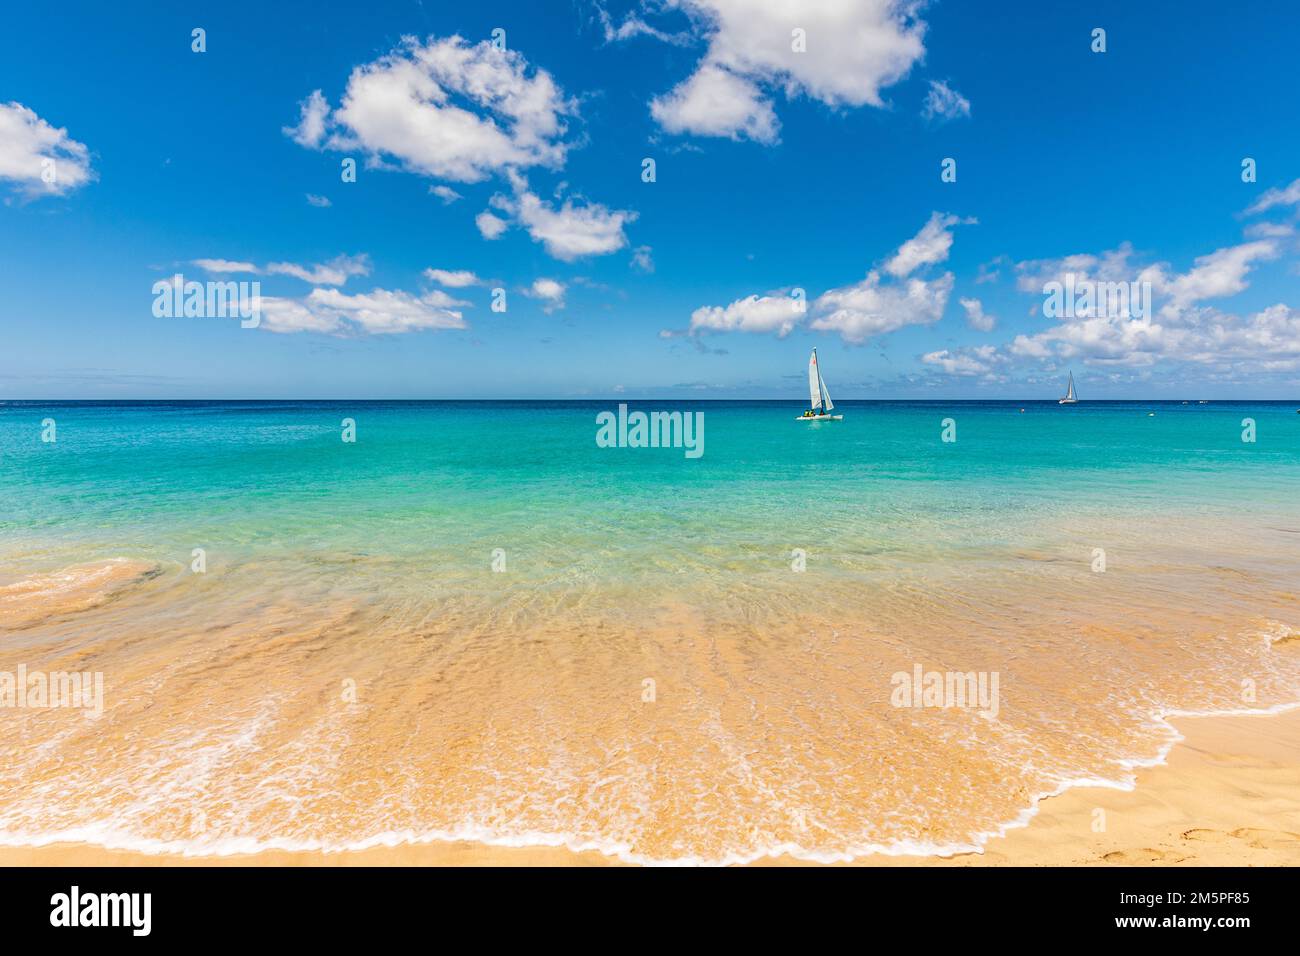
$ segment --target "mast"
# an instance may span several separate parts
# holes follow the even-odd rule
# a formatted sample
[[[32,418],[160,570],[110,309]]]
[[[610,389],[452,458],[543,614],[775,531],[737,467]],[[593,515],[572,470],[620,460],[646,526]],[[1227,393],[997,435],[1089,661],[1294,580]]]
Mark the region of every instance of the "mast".
[[[818,386],[818,395],[819,403],[816,407],[820,414],[824,414],[825,408],[825,400],[824,383],[820,371],[820,363],[816,355],[816,347],[813,348],[814,358],[817,372]]]

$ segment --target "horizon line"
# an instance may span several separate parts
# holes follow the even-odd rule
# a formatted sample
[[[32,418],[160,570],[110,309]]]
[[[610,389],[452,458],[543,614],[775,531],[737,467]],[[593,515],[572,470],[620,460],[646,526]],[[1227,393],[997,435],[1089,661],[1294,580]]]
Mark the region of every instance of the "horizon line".
[[[785,403],[793,405],[806,405],[801,400],[784,398],[671,397],[599,396],[584,397],[404,398],[361,398],[357,397],[323,398],[216,397],[160,398],[20,398],[0,399],[0,407],[11,404],[93,403],[102,404],[142,404],[253,403],[342,403],[480,403],[511,402],[548,403],[570,402],[641,403],[671,401],[734,403]],[[1074,404],[1117,404],[1139,402],[1162,404],[1236,403],[1267,403],[1290,404],[1300,403],[1300,398],[1175,398],[1132,397],[1081,399]],[[837,404],[894,403],[898,402],[957,403],[1059,404],[1059,398],[936,398],[895,397],[891,398],[841,398]]]

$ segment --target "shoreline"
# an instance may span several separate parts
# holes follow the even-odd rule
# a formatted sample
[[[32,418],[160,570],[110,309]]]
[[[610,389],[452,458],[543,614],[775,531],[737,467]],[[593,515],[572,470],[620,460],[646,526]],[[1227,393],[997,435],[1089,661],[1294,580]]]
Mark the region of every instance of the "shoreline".
[[[1133,768],[1133,787],[1079,785],[1040,800],[1029,820],[985,841],[982,851],[944,857],[873,854],[831,865],[872,866],[1068,866],[1105,865],[1260,866],[1300,865],[1300,708],[1277,712],[1167,718],[1182,738],[1173,741],[1159,762]],[[331,852],[269,850],[252,854],[200,856],[109,849],[92,844],[54,843],[42,846],[0,846],[0,866],[596,866],[629,864],[594,850],[574,851],[562,846],[506,847],[468,841],[437,841]],[[783,855],[761,859],[749,865],[828,866]]]

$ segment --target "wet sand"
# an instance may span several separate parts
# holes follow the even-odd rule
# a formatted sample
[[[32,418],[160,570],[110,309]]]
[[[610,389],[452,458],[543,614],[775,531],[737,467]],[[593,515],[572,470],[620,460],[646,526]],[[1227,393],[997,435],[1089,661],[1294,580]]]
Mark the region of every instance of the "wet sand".
[[[1027,824],[988,841],[982,854],[961,854],[948,858],[874,855],[856,859],[853,865],[1010,866],[1300,866],[1300,709],[1280,714],[1174,719],[1185,739],[1173,747],[1164,764],[1137,771],[1134,790],[1080,787],[1040,802],[1039,811]],[[218,857],[187,857],[112,851],[90,845],[58,844],[34,848],[0,847],[0,865],[77,866],[263,865],[268,866],[564,866],[617,865],[619,861],[595,852],[576,853],[564,848],[532,847],[514,848],[459,842],[393,846],[354,852],[320,853],[269,852]],[[814,865],[778,856],[756,865]]]

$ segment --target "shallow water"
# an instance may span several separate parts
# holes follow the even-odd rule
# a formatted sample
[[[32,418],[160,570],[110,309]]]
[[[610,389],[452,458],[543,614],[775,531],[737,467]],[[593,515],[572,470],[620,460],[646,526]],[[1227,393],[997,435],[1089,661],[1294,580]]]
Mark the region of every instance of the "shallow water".
[[[595,416],[611,403],[225,403],[0,405],[0,670],[103,672],[103,716],[36,707],[6,709],[0,729],[0,843],[82,839],[110,845],[204,853],[453,838],[593,847],[641,862],[727,862],[778,852],[829,860],[871,852],[946,852],[973,847],[1030,811],[1038,796],[1087,779],[1127,784],[1133,764],[1158,758],[1171,735],[1162,713],[1272,708],[1300,700],[1300,506],[1300,416],[1287,404],[847,403],[843,423],[794,423],[795,403],[702,403],[678,408],[705,413],[705,455],[689,460],[682,449],[597,448]],[[998,675],[998,707],[894,707],[892,675],[922,670]],[[1241,442],[1243,418],[1255,419],[1257,442]],[[56,420],[57,442],[40,441],[44,418]],[[356,443],[341,441],[342,419],[356,420]],[[941,442],[942,419],[955,419],[957,441]],[[194,548],[205,549],[206,571],[192,571]]]

